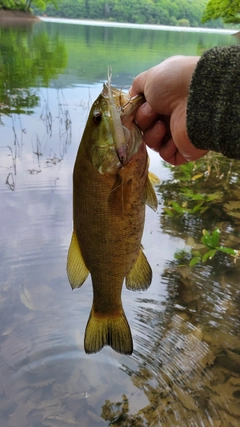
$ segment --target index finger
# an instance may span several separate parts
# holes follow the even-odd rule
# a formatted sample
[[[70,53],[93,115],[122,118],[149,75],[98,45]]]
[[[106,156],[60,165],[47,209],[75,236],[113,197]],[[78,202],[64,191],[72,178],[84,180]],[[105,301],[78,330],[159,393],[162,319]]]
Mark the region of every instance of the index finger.
[[[144,91],[146,80],[146,72],[143,72],[137,76],[136,77],[133,81],[132,85],[129,91],[130,96],[132,97],[140,93],[143,93],[144,95]]]

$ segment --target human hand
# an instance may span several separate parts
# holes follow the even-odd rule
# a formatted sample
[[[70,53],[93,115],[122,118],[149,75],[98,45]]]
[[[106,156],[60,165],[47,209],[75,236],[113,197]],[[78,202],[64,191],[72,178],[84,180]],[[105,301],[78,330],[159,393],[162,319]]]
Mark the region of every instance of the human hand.
[[[167,59],[156,66],[140,74],[134,80],[130,92],[131,97],[141,93],[145,94],[146,102],[137,111],[135,119],[143,132],[145,143],[151,148],[158,152],[163,159],[173,165],[179,165],[188,161],[196,160],[203,156],[208,151],[195,148],[189,139],[186,126],[187,100],[189,88],[193,72],[200,57],[176,56]]]

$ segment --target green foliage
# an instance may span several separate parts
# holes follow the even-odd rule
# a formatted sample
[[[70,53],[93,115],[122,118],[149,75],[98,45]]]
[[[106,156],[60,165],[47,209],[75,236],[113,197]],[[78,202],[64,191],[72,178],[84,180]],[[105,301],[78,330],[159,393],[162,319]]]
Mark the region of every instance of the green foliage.
[[[6,9],[15,10],[30,10],[31,6],[32,6],[38,9],[38,10],[45,11],[48,4],[52,4],[55,8],[57,8],[59,3],[61,0],[0,0],[0,9],[2,8]]]
[[[211,202],[216,201],[220,202],[222,200],[223,196],[222,192],[218,191],[210,194],[202,191],[195,191],[186,184],[186,187],[182,186],[179,190],[178,198],[182,199],[180,203],[175,200],[168,200],[164,209],[164,213],[172,217],[176,215],[183,215],[188,214],[192,215],[203,214],[207,210],[211,203]],[[195,183],[199,179],[204,177],[204,174],[201,172],[195,169],[199,166],[194,162],[189,162],[179,166],[178,169],[178,180],[184,184],[184,182],[189,182]]]
[[[206,262],[208,259],[212,259],[216,254],[219,251],[234,257],[235,259],[239,257],[240,255],[240,251],[236,250],[232,248],[219,245],[220,234],[220,230],[217,228],[211,233],[206,230],[203,230],[203,235],[201,239],[201,241],[204,246],[207,250],[202,253],[199,251],[192,251],[193,255],[194,255],[189,264],[189,266],[193,267],[193,266],[202,261],[202,262]]]
[[[81,19],[100,19],[121,22],[144,23],[169,25],[202,26],[201,21],[202,14],[207,0],[199,0],[197,3],[193,0],[180,0],[176,1],[172,0],[100,0],[62,0],[58,5],[58,11],[51,4],[47,4],[45,13],[49,16],[63,17]],[[38,1],[45,2],[45,0],[33,0],[34,13]],[[36,12],[41,14],[41,10]]]
[[[47,7],[48,4],[50,4],[56,9],[58,9],[58,4],[62,1],[60,0],[26,0],[26,9],[28,10],[33,6],[34,6],[38,9],[42,11],[45,11]]]
[[[220,191],[212,194],[208,194],[197,192],[196,193],[192,190],[184,187],[181,191],[181,195],[186,199],[180,204],[172,200],[168,202],[168,207],[164,207],[164,212],[168,215],[173,216],[177,214],[181,215],[188,214],[203,214],[208,208],[208,204],[215,200],[220,201],[223,197]]]
[[[188,19],[179,19],[178,22],[177,22],[179,26],[189,27],[190,25],[190,23]]]
[[[205,23],[210,20],[214,20],[220,18],[226,23],[240,23],[240,0],[209,0],[203,14],[202,18],[202,22]]]
[[[26,0],[16,0],[18,1],[12,0],[0,0],[0,9],[2,8],[7,9],[22,10],[26,9]]]
[[[188,265],[191,267],[199,263],[203,263],[212,258],[216,257],[216,264],[225,255],[224,262],[228,262],[229,259],[233,257],[235,263],[240,257],[239,242],[239,234],[240,202],[239,189],[240,179],[238,162],[232,161],[214,153],[210,153],[202,159],[196,162],[191,162],[174,168],[166,165],[172,172],[173,175],[169,181],[162,183],[160,187],[162,199],[164,203],[163,211],[164,213],[161,218],[163,227],[168,230],[174,236],[178,236],[183,234],[186,240],[186,244],[192,248],[190,253],[185,252],[185,258],[181,260],[181,264]],[[208,227],[214,230],[211,232],[207,231]]]

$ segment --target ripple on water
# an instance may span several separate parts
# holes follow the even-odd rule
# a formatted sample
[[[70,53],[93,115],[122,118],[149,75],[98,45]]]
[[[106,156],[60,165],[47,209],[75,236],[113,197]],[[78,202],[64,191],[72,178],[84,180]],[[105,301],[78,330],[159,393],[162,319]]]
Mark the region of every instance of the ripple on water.
[[[75,425],[87,427],[109,425],[104,422],[108,419],[109,406],[110,402],[121,401],[124,394],[130,397],[128,412],[136,412],[148,404],[147,398],[132,382],[121,367],[125,357],[121,356],[112,357],[112,352],[106,349],[96,356],[88,357],[74,345],[67,347],[53,345],[52,349],[48,341],[48,347],[36,352],[32,349],[23,365],[2,382],[3,388],[0,405],[1,413],[0,417],[1,425],[7,425],[10,420],[13,427],[43,425],[60,426]]]

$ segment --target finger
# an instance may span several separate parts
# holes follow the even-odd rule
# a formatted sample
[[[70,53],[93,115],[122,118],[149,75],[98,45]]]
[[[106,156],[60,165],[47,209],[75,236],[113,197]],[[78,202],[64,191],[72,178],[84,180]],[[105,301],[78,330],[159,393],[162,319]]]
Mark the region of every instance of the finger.
[[[162,143],[167,131],[167,128],[164,122],[160,121],[157,121],[152,127],[148,128],[146,132],[144,134],[144,140],[146,144],[147,145],[152,149],[155,151],[159,152]]]
[[[197,149],[193,146],[193,151],[189,150],[184,153],[180,152],[174,143],[172,138],[170,138],[166,143],[162,144],[159,150],[159,153],[162,158],[162,159],[175,166],[176,166],[180,165],[189,161],[193,161],[197,160],[206,154],[209,151]]]
[[[140,74],[135,78],[129,91],[130,96],[132,97],[140,93],[144,93],[145,81],[146,83],[147,76],[147,72],[144,72]]]
[[[172,139],[171,137],[166,143],[162,144],[159,150],[159,153],[163,160],[175,166],[182,164],[187,162],[187,161],[184,157],[179,151]]]
[[[151,126],[153,125],[153,124],[156,120],[158,116],[158,114],[152,110],[151,106],[146,102],[144,104],[139,107],[136,113],[135,118],[135,119],[139,126],[141,130],[145,131],[146,130]]]

